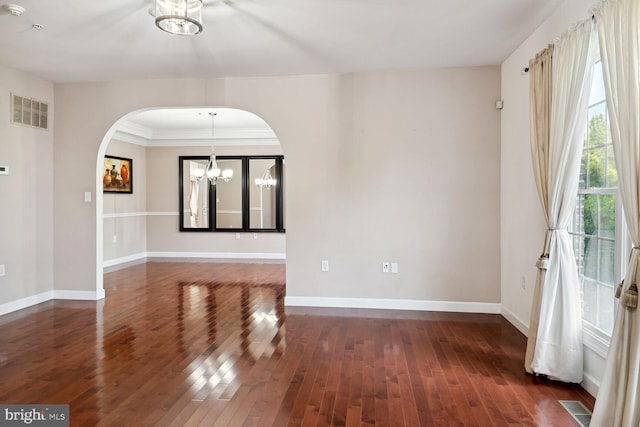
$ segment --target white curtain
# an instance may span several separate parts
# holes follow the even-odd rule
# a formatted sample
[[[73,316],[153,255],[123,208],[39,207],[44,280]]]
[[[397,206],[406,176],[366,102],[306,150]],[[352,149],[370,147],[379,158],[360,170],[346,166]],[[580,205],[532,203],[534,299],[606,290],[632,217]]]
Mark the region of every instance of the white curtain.
[[[637,286],[639,282],[640,232],[640,123],[640,0],[635,0],[603,1],[594,12],[597,23],[611,131],[618,173],[619,185],[627,226],[634,245],[617,305],[615,322],[604,374],[599,390],[591,423],[591,427],[613,427],[628,426],[638,427],[640,423],[640,318],[637,311]]]
[[[539,270],[533,304],[530,337],[528,341],[525,367],[528,372],[545,375],[566,382],[581,382],[583,373],[582,323],[579,279],[571,239],[567,230],[575,206],[580,164],[593,63],[594,34],[591,19],[573,27],[554,43],[553,62],[551,73],[551,101],[548,145],[544,145],[544,138],[537,138],[537,132],[532,137],[532,150],[536,182],[548,229],[543,253],[537,264]],[[539,123],[533,122],[532,129],[539,128]],[[546,162],[539,161],[546,156]]]
[[[199,213],[198,209],[199,201],[199,183],[195,179],[191,179],[190,184],[189,198],[190,214],[190,223],[191,227],[199,227]]]

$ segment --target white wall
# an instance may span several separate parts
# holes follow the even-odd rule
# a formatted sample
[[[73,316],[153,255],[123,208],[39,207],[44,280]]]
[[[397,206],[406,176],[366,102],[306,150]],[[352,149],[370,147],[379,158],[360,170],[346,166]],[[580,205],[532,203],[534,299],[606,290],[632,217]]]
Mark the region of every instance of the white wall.
[[[520,72],[536,54],[558,37],[574,23],[588,18],[590,9],[594,4],[594,0],[568,0],[502,64],[502,97],[504,101],[501,128],[502,135],[501,148],[501,297],[503,314],[526,334],[529,325],[536,275],[535,263],[542,250],[546,228],[533,177],[530,146],[529,105],[529,76]],[[587,387],[591,392],[601,373],[601,367],[592,362],[598,358],[589,352],[586,356]]]
[[[494,107],[494,101],[500,98],[500,76],[498,67],[469,68],[337,75],[194,80],[156,80],[56,85],[57,121],[55,160],[71,157],[80,165],[69,185],[56,186],[55,237],[55,288],[99,290],[100,277],[96,276],[96,206],[101,210],[100,201],[88,209],[81,203],[82,192],[97,187],[96,160],[101,141],[119,118],[139,108],[177,106],[226,106],[248,110],[261,116],[276,132],[287,160],[287,278],[288,296],[303,298],[358,298],[394,300],[499,303],[499,172],[500,113]],[[79,259],[68,265],[61,255],[69,246],[62,237],[73,231],[78,237],[73,240]],[[381,274],[381,261],[399,262],[399,274]],[[329,259],[331,272],[320,273],[320,260]],[[70,177],[64,170],[57,179],[67,182]],[[157,209],[148,203],[147,210]]]
[[[38,296],[53,290],[53,198],[55,174],[63,168],[72,180],[75,164],[66,162],[57,164],[55,170],[53,162],[54,122],[54,89],[52,84],[23,72],[0,66],[0,165],[9,167],[9,175],[0,175],[0,259],[0,263],[5,265],[6,275],[0,278],[0,314],[39,301]],[[49,103],[48,131],[28,126],[10,123],[10,93]],[[68,245],[70,251],[65,255],[67,262],[73,262],[73,245]]]

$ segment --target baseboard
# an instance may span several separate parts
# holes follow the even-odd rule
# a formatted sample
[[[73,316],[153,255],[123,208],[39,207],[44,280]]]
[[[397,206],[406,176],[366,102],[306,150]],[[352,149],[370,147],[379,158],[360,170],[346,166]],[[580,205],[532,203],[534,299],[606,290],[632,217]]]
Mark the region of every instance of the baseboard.
[[[251,259],[274,260],[286,260],[286,253],[243,253],[221,252],[147,252],[147,258],[185,258],[208,259]]]
[[[143,252],[135,254],[129,255],[124,257],[116,258],[109,260],[103,261],[103,268],[107,268],[122,264],[138,261],[147,258],[147,252]]]
[[[584,371],[583,376],[583,380],[580,384],[582,388],[586,390],[591,396],[596,397],[599,389],[600,383],[591,375]]]
[[[286,260],[286,253],[242,253],[220,252],[142,252],[127,256],[104,261],[103,264],[103,272],[110,272],[154,258],[159,259],[174,259],[176,260],[187,259],[191,261],[199,260],[250,261],[282,261]]]
[[[42,293],[20,299],[6,303],[0,305],[0,315],[6,314],[48,301],[53,299],[53,291],[48,291]]]
[[[56,290],[52,290],[13,301],[0,305],[0,315],[6,314],[30,307],[41,303],[56,299],[65,300],[84,300],[95,301],[104,298],[104,289],[102,292],[86,291]]]
[[[104,298],[104,291],[100,293],[93,291],[87,291],[65,290],[54,290],[52,299],[69,300],[81,300],[96,301],[100,299]],[[102,294],[102,298],[100,298],[100,294]]]
[[[520,319],[516,315],[502,305],[501,312],[502,316],[506,319],[522,333],[523,335],[528,336],[529,331],[529,327]]]
[[[412,300],[381,299],[359,298],[306,297],[288,296],[285,299],[285,305],[290,306],[322,307],[331,308],[355,308],[378,309],[401,310],[428,311],[455,312],[496,314],[500,314],[500,303],[494,303],[466,302],[442,301]]]

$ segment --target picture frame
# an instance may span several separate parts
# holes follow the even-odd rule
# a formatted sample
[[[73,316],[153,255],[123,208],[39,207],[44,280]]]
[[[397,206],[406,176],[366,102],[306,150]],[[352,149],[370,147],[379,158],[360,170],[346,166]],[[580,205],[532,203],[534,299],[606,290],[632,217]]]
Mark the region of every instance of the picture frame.
[[[133,194],[133,170],[132,166],[133,160],[129,158],[105,155],[102,175],[103,177],[103,193],[118,193]]]

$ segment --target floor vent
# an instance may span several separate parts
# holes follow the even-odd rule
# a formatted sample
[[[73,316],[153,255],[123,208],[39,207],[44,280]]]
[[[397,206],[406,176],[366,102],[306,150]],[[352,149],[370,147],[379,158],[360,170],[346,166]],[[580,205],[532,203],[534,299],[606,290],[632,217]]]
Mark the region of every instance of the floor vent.
[[[591,417],[591,412],[579,401],[559,400],[560,403],[570,414],[582,427],[588,427],[590,423]]]
[[[43,129],[48,129],[48,104],[43,102],[13,94],[11,94],[11,102],[12,110],[11,119],[12,123],[17,123]]]

